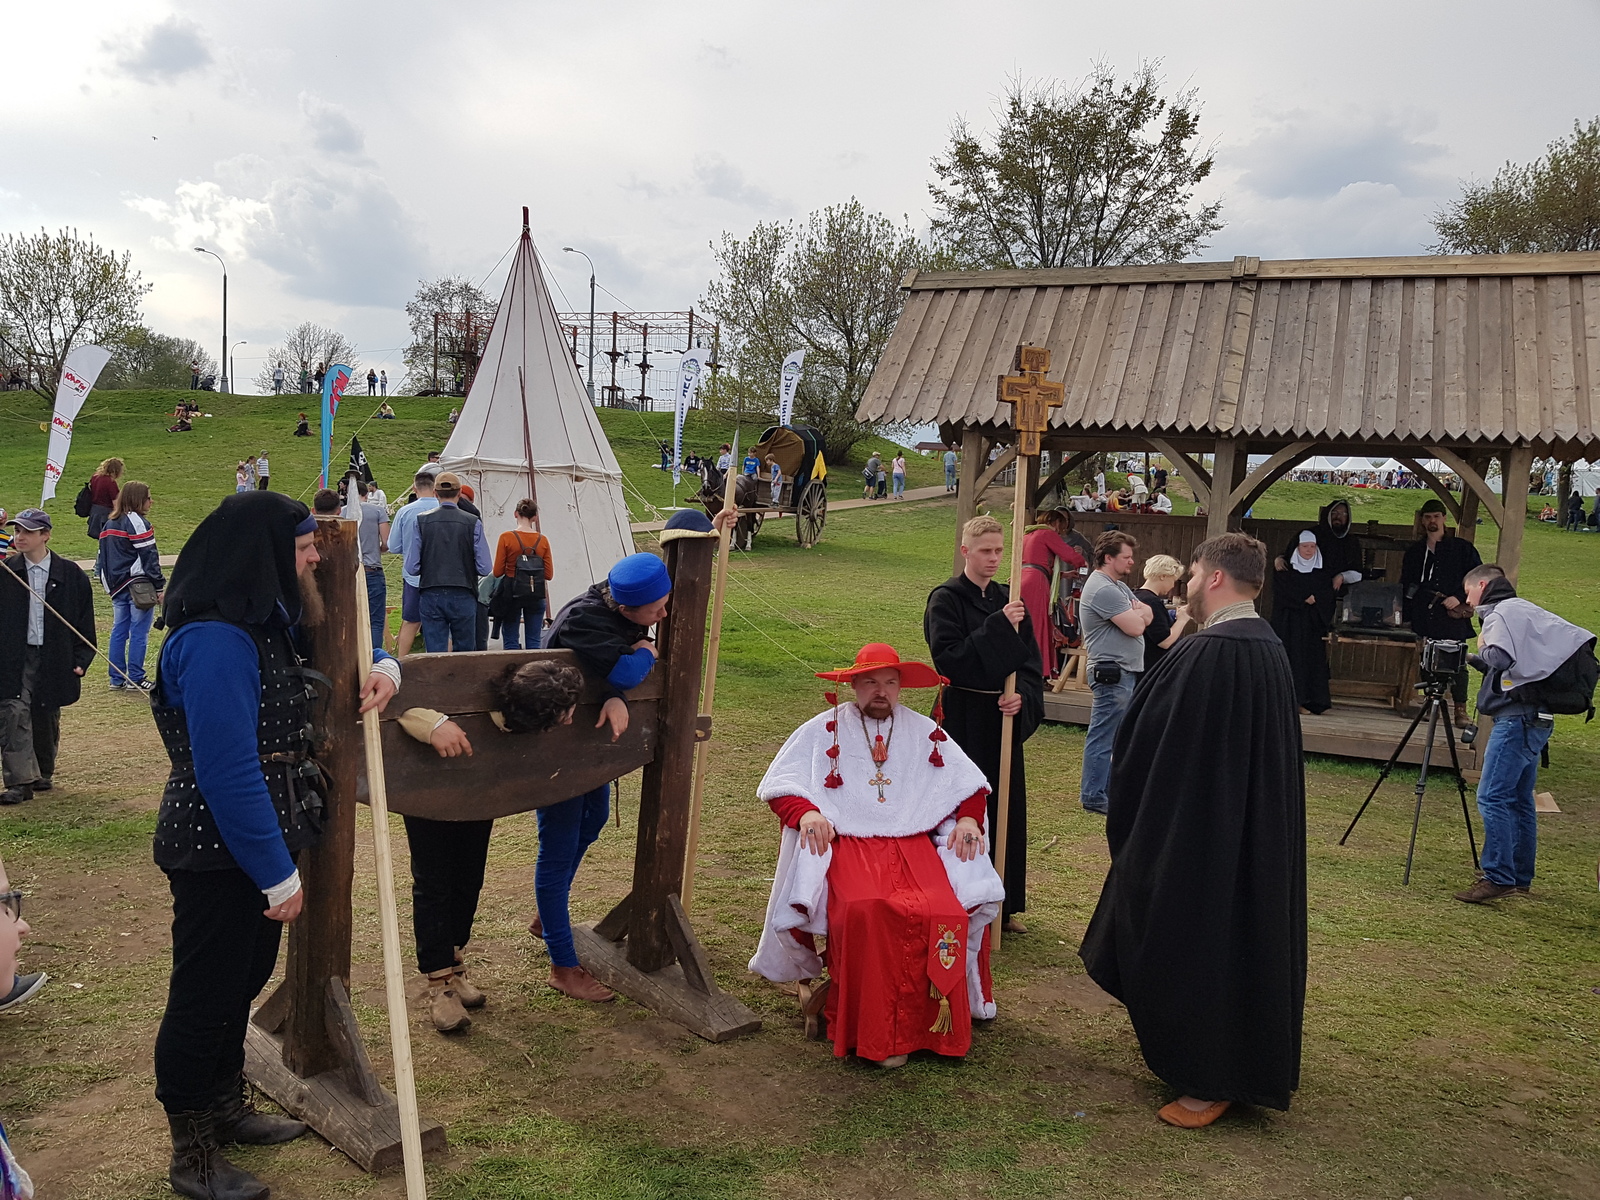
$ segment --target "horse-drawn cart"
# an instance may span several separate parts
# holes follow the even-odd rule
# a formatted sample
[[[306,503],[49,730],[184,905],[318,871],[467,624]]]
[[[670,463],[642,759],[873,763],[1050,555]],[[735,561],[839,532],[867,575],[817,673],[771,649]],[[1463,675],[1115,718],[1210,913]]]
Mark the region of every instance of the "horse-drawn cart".
[[[756,476],[740,476],[735,485],[735,505],[740,515],[732,537],[735,548],[749,550],[764,521],[792,515],[795,519],[796,537],[801,548],[810,548],[820,540],[827,516],[826,468],[820,435],[811,427],[793,425],[769,427],[749,452],[761,465]],[[698,497],[712,515],[722,507],[725,480],[713,469]],[[778,497],[774,498],[771,491],[769,457],[776,461],[783,475]]]

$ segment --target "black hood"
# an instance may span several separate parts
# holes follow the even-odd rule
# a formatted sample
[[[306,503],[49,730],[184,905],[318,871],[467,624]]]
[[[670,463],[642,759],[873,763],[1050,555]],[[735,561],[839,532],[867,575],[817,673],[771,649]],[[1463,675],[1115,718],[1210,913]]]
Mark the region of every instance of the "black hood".
[[[1478,603],[1479,608],[1497,603],[1506,599],[1516,598],[1517,594],[1514,586],[1506,577],[1493,577],[1485,586]]]
[[[1353,526],[1353,521],[1349,502],[1343,498],[1333,500],[1319,512],[1319,524],[1330,532],[1334,537],[1342,537],[1347,536]],[[1334,531],[1331,518],[1334,510],[1341,507],[1345,510],[1346,526],[1342,531]]]
[[[281,610],[290,625],[300,618],[301,599],[295,567],[295,540],[311,517],[306,504],[278,492],[258,491],[232,494],[201,522],[179,553],[166,594],[162,620],[169,631],[197,619],[219,619],[238,624],[265,624]]]

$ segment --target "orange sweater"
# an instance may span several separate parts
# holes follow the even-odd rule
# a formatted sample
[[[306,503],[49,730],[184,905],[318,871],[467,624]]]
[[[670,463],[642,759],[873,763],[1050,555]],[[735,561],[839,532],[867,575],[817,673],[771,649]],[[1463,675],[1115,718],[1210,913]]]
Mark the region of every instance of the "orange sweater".
[[[547,582],[553,578],[553,557],[548,539],[541,533],[512,530],[501,533],[497,542],[493,572],[494,577],[514,575],[516,558],[523,553],[536,552],[543,558],[545,567],[545,578]]]

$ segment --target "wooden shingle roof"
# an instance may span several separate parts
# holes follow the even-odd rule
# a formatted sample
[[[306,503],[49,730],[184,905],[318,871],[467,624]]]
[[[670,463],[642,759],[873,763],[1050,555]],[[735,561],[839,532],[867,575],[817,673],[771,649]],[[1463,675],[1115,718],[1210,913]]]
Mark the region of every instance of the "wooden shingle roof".
[[[1271,437],[1505,445],[1600,445],[1600,253],[1191,263],[1108,269],[917,273],[906,278],[907,304],[858,409],[860,419],[1004,427],[1011,407],[996,400],[996,380],[1009,370],[1018,343],[1043,345],[1053,351],[1050,377],[1066,384],[1066,403],[1052,414],[1052,426],[1089,431],[1185,432]]]

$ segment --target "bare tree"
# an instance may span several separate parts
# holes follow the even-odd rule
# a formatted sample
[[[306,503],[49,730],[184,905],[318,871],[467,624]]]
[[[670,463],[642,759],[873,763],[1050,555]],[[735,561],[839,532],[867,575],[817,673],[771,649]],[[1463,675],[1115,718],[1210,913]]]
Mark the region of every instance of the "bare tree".
[[[52,396],[68,352],[78,344],[98,344],[113,348],[140,325],[140,301],[152,289],[131,266],[131,253],[110,251],[66,228],[53,236],[42,229],[38,235],[0,235],[0,348],[6,360],[29,377],[31,389],[43,396]]]
[[[1586,126],[1576,121],[1571,137],[1550,142],[1545,156],[1528,165],[1505,164],[1489,183],[1467,182],[1460,197],[1436,212],[1432,221],[1439,240],[1432,249],[1437,253],[1508,253],[1600,251],[1600,120],[1598,116]]]
[[[360,360],[352,343],[337,331],[311,322],[305,322],[286,332],[284,342],[267,350],[264,365],[255,377],[254,384],[261,393],[271,394],[274,368],[282,364],[285,372],[285,390],[291,392],[299,390],[302,370],[309,377],[314,376],[319,367],[330,368],[338,363],[349,366],[353,379],[359,372]]]
[[[862,395],[904,304],[898,283],[908,271],[926,265],[930,252],[908,227],[864,209],[856,199],[812,213],[805,223],[761,223],[742,241],[726,233],[713,250],[721,276],[709,285],[703,305],[716,315],[725,331],[721,356],[727,368],[707,406],[738,407],[756,414],[775,411],[781,361],[793,350],[805,348],[804,374],[795,399],[796,420],[819,430],[829,460],[842,461],[868,428],[854,418]]]
[[[1079,85],[1012,83],[991,142],[957,119],[946,155],[931,162],[939,182],[928,186],[939,212],[931,224],[935,235],[958,265],[976,268],[1042,268],[1136,264],[1180,260],[1198,251],[1221,226],[1220,203],[1197,205],[1194,190],[1213,170],[1213,150],[1197,145],[1200,106],[1194,89],[1164,97],[1157,63],[1144,63],[1130,80],[1119,82],[1110,67],[1102,63]]]
[[[412,339],[402,356],[407,372],[402,390],[410,394],[453,392],[458,374],[465,376],[475,366],[498,306],[477,286],[464,277],[447,276],[421,286],[406,307]]]

